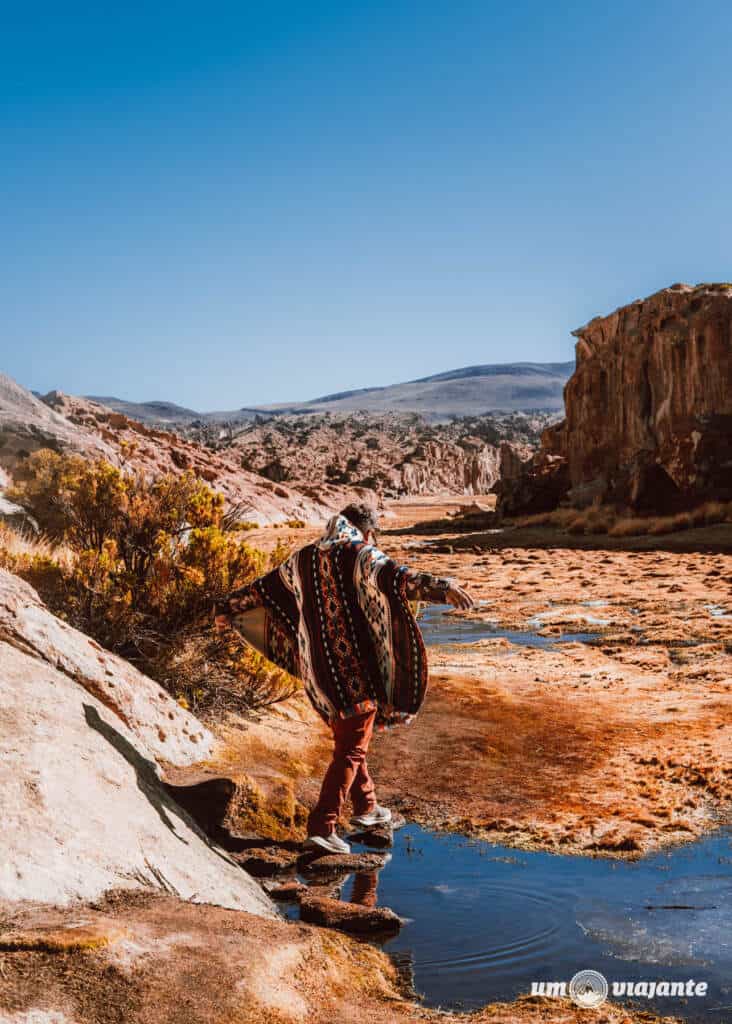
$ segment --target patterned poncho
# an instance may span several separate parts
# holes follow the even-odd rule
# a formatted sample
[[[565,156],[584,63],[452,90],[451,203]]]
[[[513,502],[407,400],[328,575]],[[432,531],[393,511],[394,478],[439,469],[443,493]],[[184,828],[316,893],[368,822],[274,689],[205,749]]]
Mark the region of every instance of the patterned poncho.
[[[268,659],[302,680],[307,693],[319,714],[328,722],[376,708],[378,724],[387,725],[407,721],[418,711],[424,698],[428,676],[425,645],[408,601],[417,599],[444,601],[449,581],[413,572],[393,561],[377,548],[364,542],[363,536],[345,517],[337,516],[330,521],[322,539],[299,550],[275,570],[230,595],[216,606],[216,615],[226,614],[251,642],[253,618],[260,623],[261,638],[253,641]],[[258,617],[251,614],[261,608]]]

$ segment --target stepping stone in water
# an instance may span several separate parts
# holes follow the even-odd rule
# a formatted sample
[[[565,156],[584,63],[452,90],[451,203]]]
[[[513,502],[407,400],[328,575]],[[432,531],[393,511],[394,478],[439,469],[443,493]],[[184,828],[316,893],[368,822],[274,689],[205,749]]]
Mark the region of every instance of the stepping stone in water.
[[[391,829],[379,828],[370,829],[348,835],[349,840],[353,842],[379,849],[392,847],[393,843],[393,835]]]
[[[271,898],[278,901],[298,901],[303,894],[308,891],[308,886],[303,883],[296,880],[293,880],[288,882],[272,886],[265,886]]]
[[[300,919],[305,922],[338,929],[356,934],[374,934],[395,933],[401,928],[402,920],[390,908],[382,907],[369,908],[317,895],[304,895],[300,903]]]
[[[297,853],[271,847],[270,848],[252,849],[232,854],[232,858],[246,871],[255,878],[270,877],[274,875],[281,874],[294,870],[297,863]]]
[[[381,869],[385,863],[385,859],[382,855],[368,853],[356,854],[328,854],[313,858],[308,855],[301,857],[299,863],[299,869],[303,875],[310,876],[331,875],[345,872],[362,871],[372,871]]]
[[[393,811],[391,820],[388,825],[365,829],[360,829],[356,832],[350,834],[348,838],[354,842],[380,849],[392,847],[393,843],[393,832],[406,824],[406,819],[399,813]]]
[[[350,875],[346,873],[335,876],[327,876],[314,879],[307,884],[307,892],[308,896],[326,897],[340,901],[342,899],[343,889]],[[298,901],[306,894],[302,894]]]

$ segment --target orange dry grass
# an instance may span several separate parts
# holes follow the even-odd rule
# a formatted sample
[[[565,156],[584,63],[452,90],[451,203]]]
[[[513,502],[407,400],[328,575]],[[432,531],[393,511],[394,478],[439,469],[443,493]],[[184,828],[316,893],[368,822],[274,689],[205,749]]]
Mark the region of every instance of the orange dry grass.
[[[663,535],[697,527],[727,522],[732,523],[732,502],[709,501],[689,511],[667,516],[622,516],[615,509],[605,506],[593,506],[586,509],[558,508],[550,512],[536,514],[518,519],[516,525],[522,527],[551,526],[572,534],[607,534],[614,537],[624,537],[646,535]]]
[[[62,566],[70,567],[72,560],[72,554],[66,545],[56,543],[43,534],[35,534],[27,530],[19,530],[4,523],[0,523],[0,567],[12,569],[14,565],[21,563],[27,564],[35,560],[52,560]]]

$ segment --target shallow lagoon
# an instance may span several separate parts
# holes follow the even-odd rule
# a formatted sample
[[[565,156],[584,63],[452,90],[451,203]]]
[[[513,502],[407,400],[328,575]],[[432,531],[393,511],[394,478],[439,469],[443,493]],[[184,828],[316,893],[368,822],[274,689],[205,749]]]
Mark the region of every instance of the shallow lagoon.
[[[702,981],[708,984],[707,997],[641,999],[643,1004],[690,1021],[725,1022],[732,1020],[732,833],[724,830],[693,844],[631,862],[527,852],[447,834],[436,834],[412,825],[396,832],[391,861],[376,876],[351,876],[341,888],[344,900],[376,888],[376,899],[409,920],[399,935],[384,946],[413,977],[414,987],[430,1005],[470,1009],[490,1001],[511,1000],[539,981],[568,981],[577,971],[588,968],[600,971],[610,981]]]

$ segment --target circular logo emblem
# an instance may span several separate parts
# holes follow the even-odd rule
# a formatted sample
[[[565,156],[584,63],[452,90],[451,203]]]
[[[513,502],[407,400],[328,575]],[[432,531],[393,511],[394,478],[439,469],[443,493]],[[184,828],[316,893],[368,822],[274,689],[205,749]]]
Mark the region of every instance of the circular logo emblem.
[[[569,996],[576,1005],[583,1008],[596,1008],[603,1004],[607,998],[609,990],[608,983],[602,974],[593,970],[582,970],[574,975],[569,983]]]

